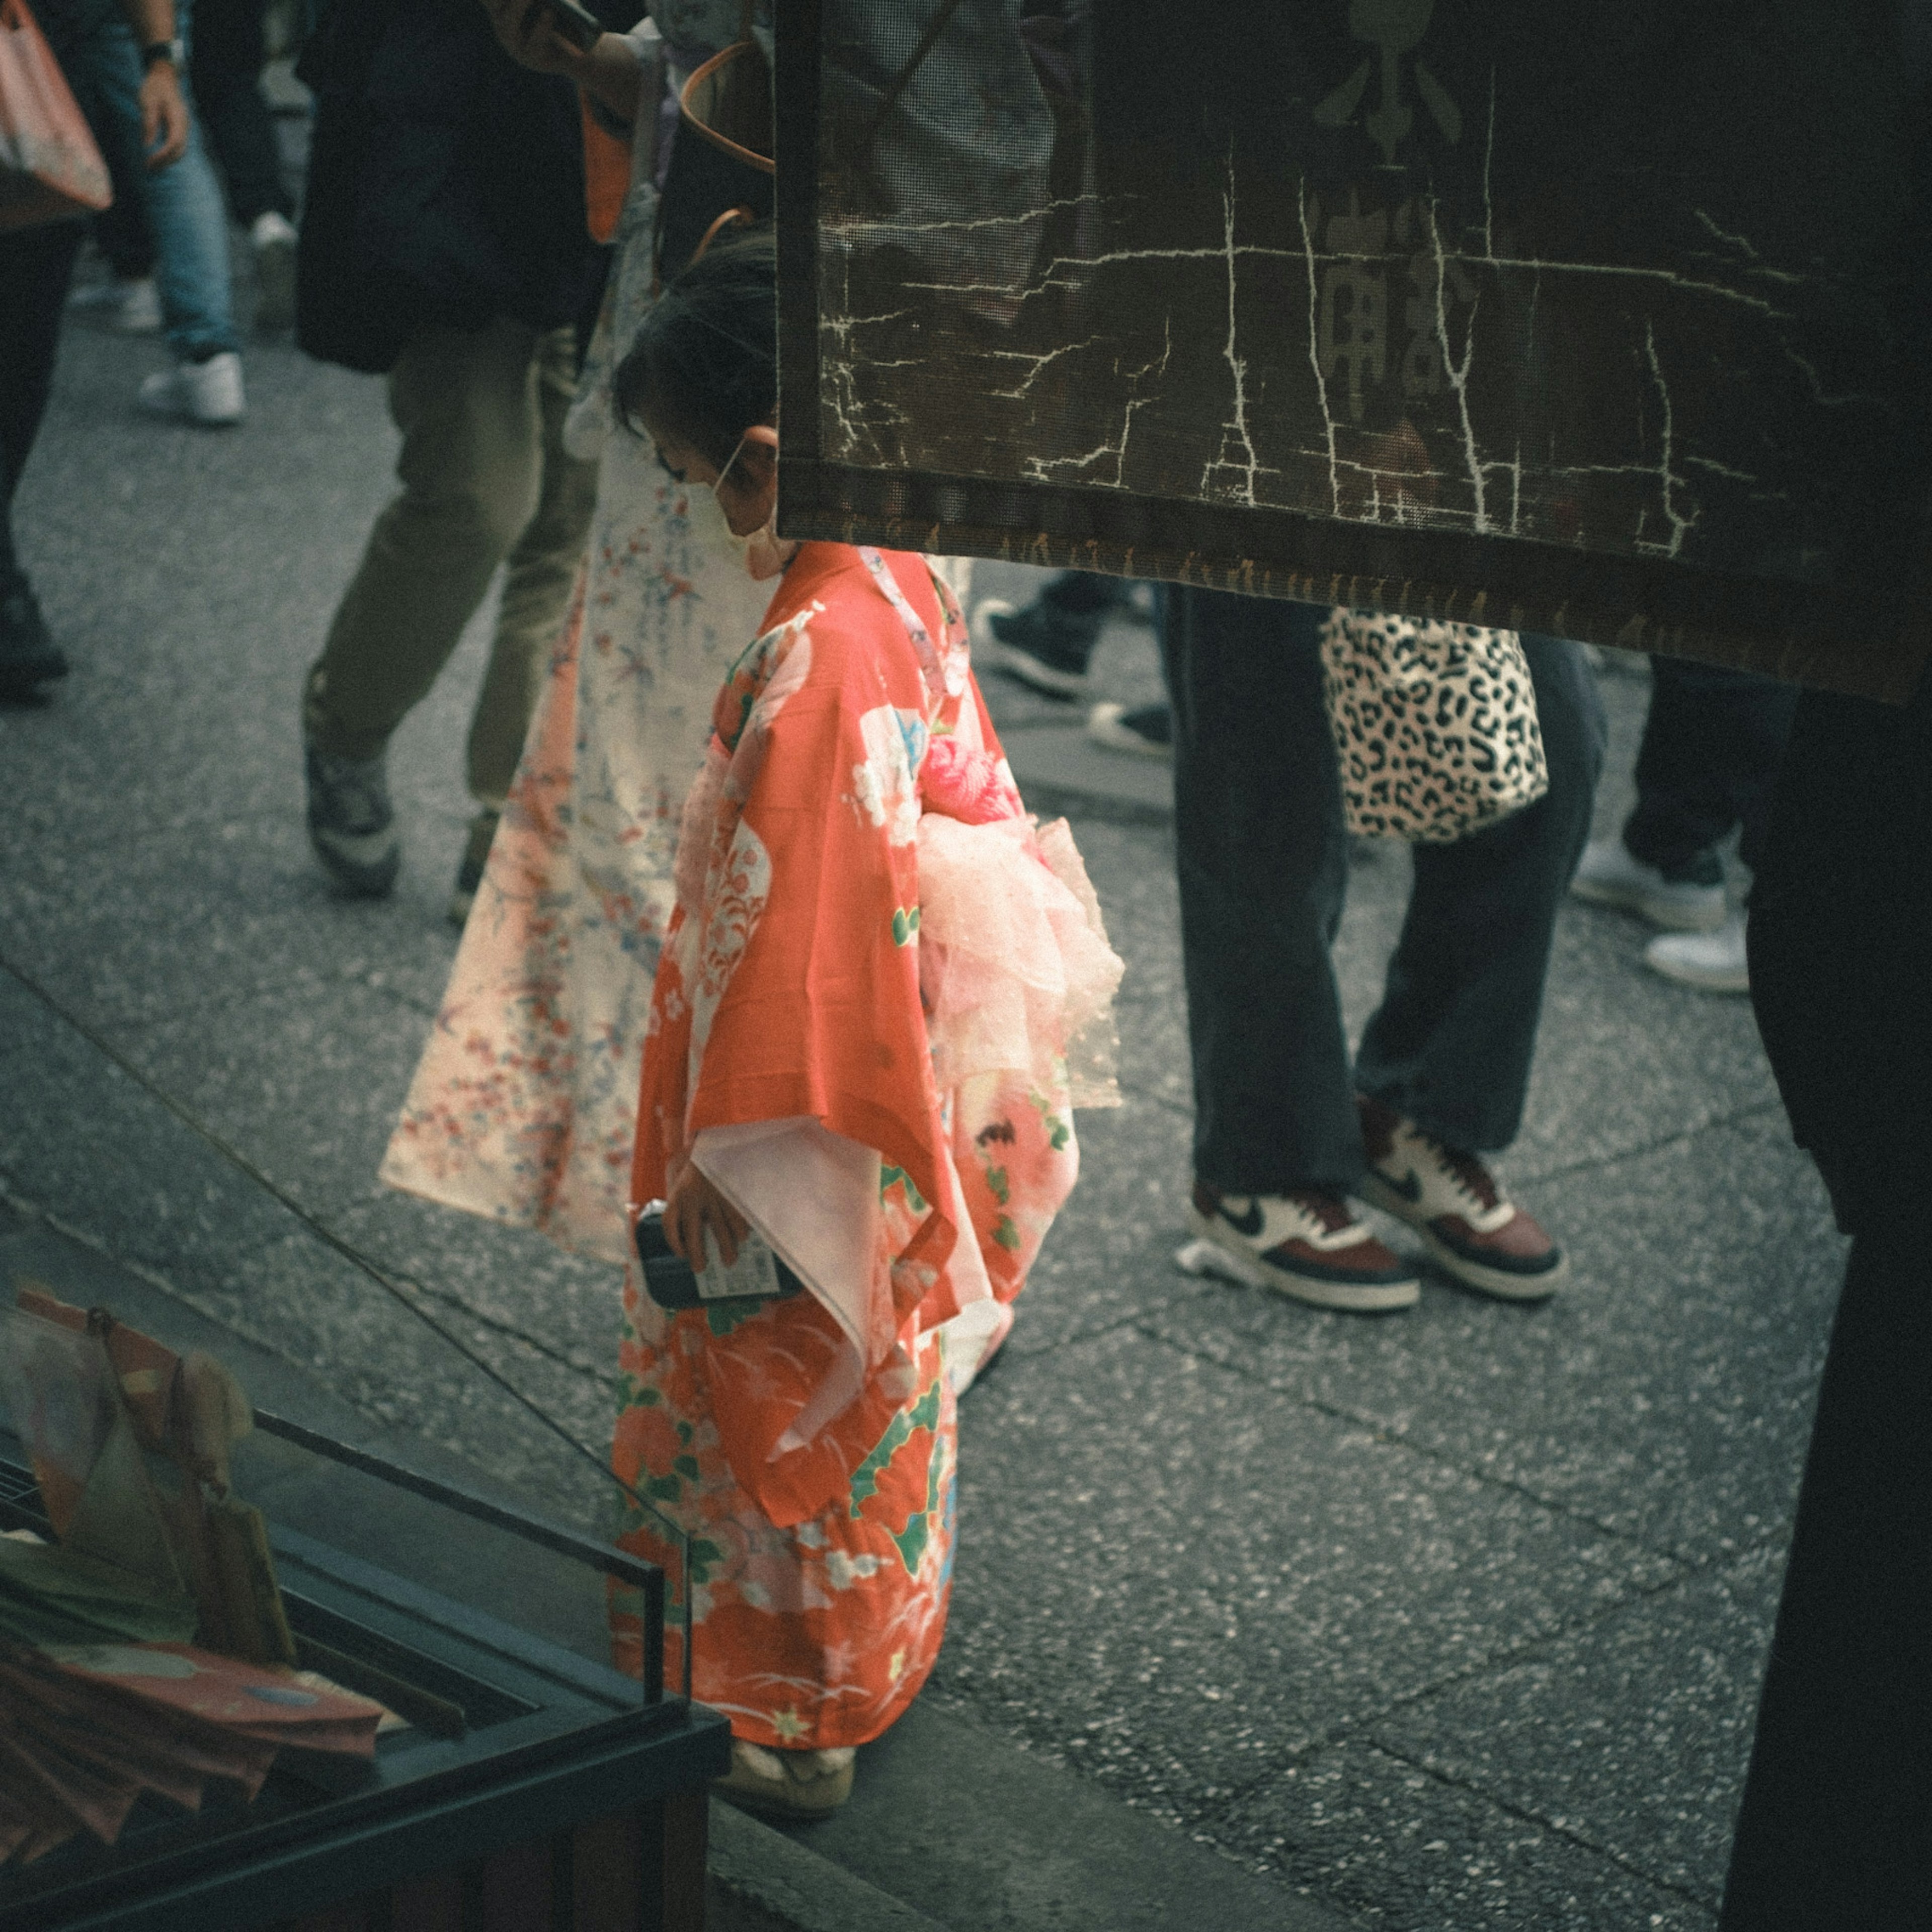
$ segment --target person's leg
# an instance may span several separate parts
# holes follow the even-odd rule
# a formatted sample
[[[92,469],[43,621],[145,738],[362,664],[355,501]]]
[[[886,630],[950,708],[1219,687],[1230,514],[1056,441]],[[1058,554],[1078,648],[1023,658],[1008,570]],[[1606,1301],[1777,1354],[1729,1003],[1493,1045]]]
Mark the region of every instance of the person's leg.
[[[510,788],[554,643],[565,616],[584,549],[595,502],[598,466],[572,457],[563,446],[564,424],[575,392],[577,345],[574,329],[566,328],[540,339],[536,349],[536,398],[542,437],[541,482],[536,508],[511,550],[491,656],[472,716],[467,746],[467,780],[472,794],[488,813],[500,810]]]
[[[425,331],[406,346],[389,380],[391,412],[404,437],[396,469],[403,488],[377,518],[357,572],[338,608],[323,652],[308,674],[304,718],[310,741],[326,755],[361,764],[379,758],[400,719],[430,689],[482,598],[494,572],[532,518],[539,498],[543,435],[536,332],[502,317],[481,332]]]
[[[131,130],[118,120],[95,133],[109,136],[99,142],[110,172],[113,200],[108,208],[92,218],[93,236],[116,280],[144,281],[153,277],[158,257],[145,213],[143,188],[139,177],[145,166],[136,140],[129,139]]]
[[[1636,767],[1638,801],[1619,841],[1600,842],[1588,852],[1575,886],[1579,895],[1629,905],[1658,923],[1692,928],[1664,933],[1646,947],[1646,964],[1665,977],[1706,992],[1742,994],[1749,986],[1744,914],[1730,908],[1717,842],[1737,826],[1744,862],[1755,866],[1798,692],[1796,687],[1742,672],[1657,656],[1653,660],[1653,695]]]
[[[1366,1028],[1355,1068],[1369,1160],[1362,1197],[1416,1226],[1438,1264],[1466,1285],[1501,1299],[1544,1300],[1567,1279],[1568,1262],[1559,1246],[1509,1197],[1478,1152],[1506,1146],[1520,1124],[1556,916],[1588,832],[1606,733],[1600,704],[1580,647],[1556,639],[1526,635],[1522,641],[1532,673],[1550,773],[1546,795],[1493,827],[1450,844],[1414,846],[1412,897],[1380,1007]]]
[[[1859,1232],[1852,1246],[1823,1377],[1720,1919],[1720,1932],[1886,1932],[1925,1923],[1932,1890],[1932,1432],[1925,1425],[1932,1376],[1932,1267],[1917,1214],[1903,1211]]]
[[[1637,802],[1623,830],[1624,844],[1633,856],[1672,879],[1721,884],[1722,864],[1713,848],[1738,824],[1748,805],[1762,813],[1774,782],[1796,696],[1794,688],[1755,674],[1654,655],[1652,699],[1635,770]]]
[[[0,233],[0,695],[17,696],[66,672],[66,661],[48,635],[14,547],[11,524],[12,504],[46,409],[56,355],[62,311],[85,224],[70,220]]]
[[[1348,862],[1334,749],[1324,703],[1318,632],[1325,613],[1319,607],[1177,586],[1166,596],[1162,644],[1174,719],[1175,836],[1196,1111],[1196,1164],[1198,1178],[1229,1193],[1275,1195],[1300,1186],[1347,1190],[1361,1174],[1364,1151],[1352,1098],[1340,1000],[1329,954],[1343,907]]]
[[[1174,720],[1176,844],[1196,1110],[1195,1179],[1181,1266],[1276,1290],[1318,1306],[1367,1313],[1411,1306],[1420,1294],[1416,1270],[1384,1246],[1346,1204],[1366,1159],[1330,951],[1342,912],[1348,860],[1334,752],[1323,698],[1318,607],[1199,590],[1173,590],[1164,600],[1162,642]]]
[[[46,410],[57,354],[62,311],[74,261],[86,232],[84,222],[59,221],[0,232],[0,576],[11,578],[14,564],[8,514]]]
[[[226,218],[220,193],[196,119],[191,112],[188,149],[177,162],[157,171],[141,166],[136,173],[158,256],[159,283],[166,338],[178,361],[203,364],[218,355],[234,353],[239,346],[233,322]],[[86,59],[104,107],[123,126],[139,130],[141,67],[132,32],[118,18],[100,29],[86,44]],[[189,9],[182,5],[176,16],[185,21]]]
[[[1748,755],[1739,761],[1735,794],[1740,832],[1738,855],[1744,865],[1755,875],[1763,856],[1778,776],[1802,692],[1798,686],[1763,680],[1756,681],[1766,688],[1753,693],[1739,723],[1748,739]]]
[[[1456,842],[1414,847],[1414,886],[1400,939],[1388,970],[1384,999],[1365,1030],[1355,1069],[1359,1089],[1454,1149],[1494,1150],[1508,1146],[1519,1128],[1534,1050],[1556,916],[1587,836],[1606,737],[1603,707],[1580,647],[1562,640],[1526,634],[1522,640],[1533,680],[1549,772],[1549,789],[1542,798],[1495,826]]]
[[[191,70],[195,99],[226,182],[232,214],[241,226],[250,228],[264,212],[292,216],[294,203],[284,184],[273,121],[260,86],[260,76],[266,57],[263,17],[266,0],[196,0]]]

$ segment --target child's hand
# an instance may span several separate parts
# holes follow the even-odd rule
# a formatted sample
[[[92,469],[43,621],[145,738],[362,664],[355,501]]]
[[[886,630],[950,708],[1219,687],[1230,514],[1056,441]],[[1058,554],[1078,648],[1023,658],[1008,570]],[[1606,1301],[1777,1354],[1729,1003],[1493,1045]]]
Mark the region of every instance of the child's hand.
[[[728,1268],[736,1261],[740,1246],[750,1232],[748,1222],[693,1163],[688,1163],[669,1192],[662,1221],[668,1245],[695,1270],[703,1269],[709,1260],[704,1233],[709,1229],[715,1240],[719,1258]]]

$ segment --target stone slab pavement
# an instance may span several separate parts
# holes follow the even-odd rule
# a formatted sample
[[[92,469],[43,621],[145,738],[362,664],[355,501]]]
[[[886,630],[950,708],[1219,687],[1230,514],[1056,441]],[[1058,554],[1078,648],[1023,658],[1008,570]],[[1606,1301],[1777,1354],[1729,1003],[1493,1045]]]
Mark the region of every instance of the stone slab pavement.
[[[1178,1273],[1190,1127],[1184,1008],[1162,769],[1082,756],[1070,712],[989,676],[988,697],[1041,802],[1070,810],[1121,952],[1123,1108],[1082,1119],[1084,1180],[1048,1244],[1006,1354],[963,1410],[961,1538],[950,1634],[933,1684],[899,1730],[866,1751],[851,1809],[788,1837],[806,1857],[741,1922],[804,1922],[813,1870],[897,1923],[1077,1931],[1169,1923],[1264,1927],[1704,1928],[1712,1924],[1841,1252],[1821,1189],[1790,1138],[1745,1002],[1704,998],[1648,975],[1634,923],[1578,904],[1562,914],[1527,1124],[1503,1171],[1575,1253],[1575,1285],[1546,1308],[1497,1306],[1434,1279],[1406,1316],[1354,1319]],[[0,711],[0,1184],[10,1214],[0,1267],[25,1243],[40,1272],[106,1268],[182,1322],[212,1324],[347,1429],[460,1462],[524,1500],[593,1526],[607,1520],[596,1474],[166,1108],[164,1092],[267,1174],[309,1216],[409,1280],[408,1294],[596,1451],[614,1402],[616,1276],[530,1237],[378,1190],[374,1172],[454,950],[442,912],[466,818],[460,756],[488,613],[392,753],[409,856],[395,896],[373,906],[333,900],[304,848],[296,694],[388,481],[394,445],[380,386],[270,345],[250,350],[249,421],[218,435],[143,420],[132,400],[158,348],[74,328],[19,510],[22,548],[76,673],[41,706]],[[1364,848],[1336,955],[1352,1027],[1370,1010],[1405,898],[1405,854]],[[1599,824],[1616,824],[1646,694],[1641,676],[1605,674],[1616,736]],[[1094,693],[1133,701],[1159,689],[1146,630],[1119,624],[1100,653]],[[1025,596],[1026,578],[986,568],[980,592]],[[733,1840],[740,1864],[787,1838],[768,1831]]]

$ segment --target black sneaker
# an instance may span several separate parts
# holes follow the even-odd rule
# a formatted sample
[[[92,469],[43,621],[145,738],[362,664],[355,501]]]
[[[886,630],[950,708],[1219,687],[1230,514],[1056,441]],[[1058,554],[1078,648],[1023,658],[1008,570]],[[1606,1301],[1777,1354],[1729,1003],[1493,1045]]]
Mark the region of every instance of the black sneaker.
[[[400,868],[400,844],[386,784],[385,756],[358,762],[327,754],[304,740],[308,827],[311,846],[324,868],[340,890],[351,896],[376,898],[390,892]]]
[[[1043,694],[1060,700],[1076,698],[1084,690],[1088,665],[1104,616],[1069,617],[1038,600],[1018,610],[1003,599],[987,599],[976,608],[972,625],[986,661]]]
[[[464,853],[447,910],[449,922],[460,928],[465,925],[483,878],[493,839],[501,814],[497,812],[485,808],[478,811],[472,818]]]
[[[24,579],[18,579],[0,597],[0,700],[19,703],[36,697],[40,686],[68,674],[68,661],[52,640],[32,590]]]
[[[1170,707],[1162,702],[1131,708],[1108,701],[1094,706],[1085,727],[1088,738],[1104,748],[1159,759],[1172,758],[1172,718]]]

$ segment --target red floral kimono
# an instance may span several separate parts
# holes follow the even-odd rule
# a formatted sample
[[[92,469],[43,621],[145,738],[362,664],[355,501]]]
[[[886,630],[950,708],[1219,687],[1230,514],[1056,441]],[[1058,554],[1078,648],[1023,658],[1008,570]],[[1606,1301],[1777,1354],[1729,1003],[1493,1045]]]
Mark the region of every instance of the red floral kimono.
[[[1072,1031],[1111,1035],[1106,1012],[1118,970],[1064,826],[1037,836],[1023,810],[969,667],[958,609],[918,556],[808,543],[792,560],[765,622],[719,693],[707,761],[686,807],[677,862],[680,898],[662,952],[645,1052],[632,1200],[656,1198],[694,1159],[808,1283],[796,1298],[665,1313],[628,1280],[614,1468],[691,1536],[694,1694],[729,1714],[735,1734],[761,1744],[822,1748],[868,1742],[896,1718],[932,1669],[944,1628],[953,1544],[955,1389],[1010,1326],[1010,1305],[1078,1170],[1065,1054]],[[664,1564],[682,1591],[676,1550],[637,1512],[624,1545]],[[637,1662],[638,1618],[620,1597],[613,1610],[619,1654]],[[674,1631],[666,1667],[682,1665]]]

